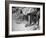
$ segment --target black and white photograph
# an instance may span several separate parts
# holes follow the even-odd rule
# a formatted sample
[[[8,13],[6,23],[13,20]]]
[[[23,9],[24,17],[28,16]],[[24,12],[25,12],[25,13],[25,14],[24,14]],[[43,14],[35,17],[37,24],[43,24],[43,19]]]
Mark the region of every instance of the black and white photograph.
[[[19,3],[10,3],[8,7],[9,7],[8,11],[9,10],[8,12],[9,16],[8,15],[9,20],[8,21],[8,35],[10,36],[14,35],[12,36],[18,35],[23,36],[21,35],[25,36],[23,35],[29,35],[29,36],[34,34],[35,35],[41,35],[45,33],[43,33],[44,31],[44,22],[43,24],[44,20],[44,12],[43,14],[44,10],[43,11],[44,7],[44,5],[43,7],[44,3],[32,3],[30,4],[29,2],[21,3],[23,2]],[[26,3],[27,3],[27,4],[26,5]]]
[[[40,21],[40,8],[36,8],[28,7],[12,7],[12,31],[25,31],[25,30],[29,31],[34,30],[32,31],[36,30],[40,30],[39,19]]]

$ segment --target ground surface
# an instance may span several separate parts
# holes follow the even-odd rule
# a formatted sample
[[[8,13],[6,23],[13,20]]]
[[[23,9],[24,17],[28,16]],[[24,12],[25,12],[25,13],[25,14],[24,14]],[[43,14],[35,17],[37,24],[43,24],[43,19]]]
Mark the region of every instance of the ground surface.
[[[14,13],[13,15],[12,18],[13,16],[12,23],[12,30],[15,31],[23,31],[28,30],[26,31],[35,30],[38,26],[36,24],[31,26],[30,24],[28,27],[25,27],[25,25],[29,22],[25,21],[21,21],[21,23],[18,19],[17,21]],[[18,23],[17,24],[17,22],[18,22]]]

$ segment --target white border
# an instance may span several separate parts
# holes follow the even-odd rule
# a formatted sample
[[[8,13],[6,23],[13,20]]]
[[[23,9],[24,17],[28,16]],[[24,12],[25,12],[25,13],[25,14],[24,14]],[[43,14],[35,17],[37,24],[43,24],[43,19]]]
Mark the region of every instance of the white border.
[[[43,33],[43,6],[41,5],[31,5],[19,4],[9,4],[9,35],[14,35],[25,34],[34,34],[39,33]],[[17,7],[31,7],[40,8],[40,30],[34,31],[19,31],[15,32],[17,31],[12,32],[12,6]]]

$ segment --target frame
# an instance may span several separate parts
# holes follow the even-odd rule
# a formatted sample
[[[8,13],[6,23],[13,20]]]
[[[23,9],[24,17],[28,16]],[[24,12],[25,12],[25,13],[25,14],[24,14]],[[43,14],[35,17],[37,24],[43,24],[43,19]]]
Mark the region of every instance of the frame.
[[[5,1],[5,35],[6,37],[38,36],[38,35],[45,35],[45,3],[41,3],[41,2],[24,2],[24,1],[21,1],[21,2],[20,1]],[[17,16],[17,14],[20,16],[17,22],[16,19],[17,17],[16,16]],[[22,19],[24,19],[23,21],[20,22],[20,19],[22,20]],[[20,11],[20,10],[22,10]],[[18,13],[20,13],[18,14]],[[21,17],[21,16],[23,16]],[[25,20],[27,20],[25,21]],[[20,15],[19,14],[20,14]],[[21,17],[21,18],[20,17]],[[22,17],[23,17],[23,18]],[[36,19],[37,18],[37,19]],[[22,23],[22,24],[21,24]],[[25,28],[25,29],[24,29]]]

